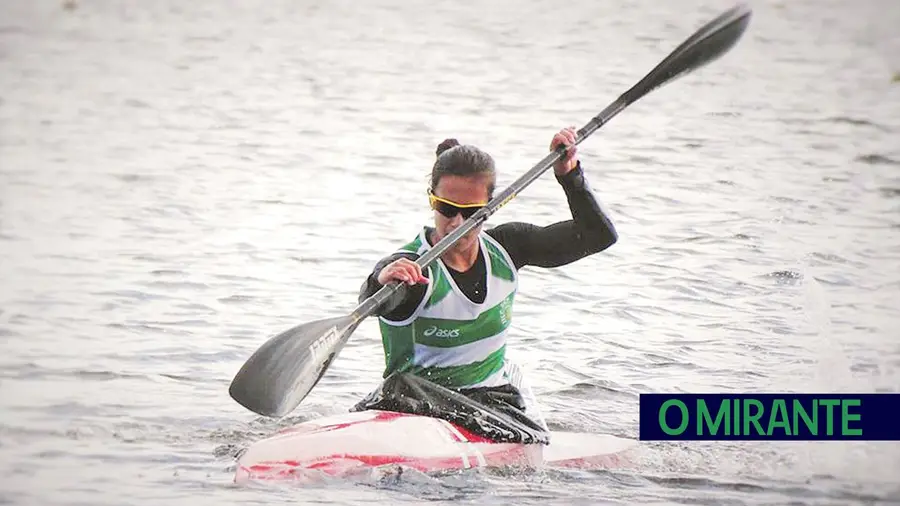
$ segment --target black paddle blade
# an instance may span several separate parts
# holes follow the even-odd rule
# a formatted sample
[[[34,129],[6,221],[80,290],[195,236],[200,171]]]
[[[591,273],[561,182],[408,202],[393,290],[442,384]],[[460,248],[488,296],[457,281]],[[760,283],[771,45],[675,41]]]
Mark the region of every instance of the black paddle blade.
[[[359,323],[351,316],[343,316],[310,322],[296,326],[273,337],[259,348],[246,362],[235,376],[229,389],[231,397],[246,408],[260,415],[272,417],[281,417],[293,410],[317,383],[339,352]]]
[[[740,39],[746,30],[752,15],[751,9],[745,4],[738,4],[705,24],[675,49],[643,78],[608,106],[578,131],[578,143],[582,141],[608,122],[620,112],[650,92],[679,77],[687,74],[719,58],[731,49]],[[561,146],[547,162],[551,163],[563,156],[565,148]]]
[[[619,100],[626,105],[632,103],[656,88],[679,77],[687,74],[721,57],[735,45],[745,32],[752,15],[751,9],[745,4],[738,4],[704,25],[674,50],[639,82],[621,96]]]

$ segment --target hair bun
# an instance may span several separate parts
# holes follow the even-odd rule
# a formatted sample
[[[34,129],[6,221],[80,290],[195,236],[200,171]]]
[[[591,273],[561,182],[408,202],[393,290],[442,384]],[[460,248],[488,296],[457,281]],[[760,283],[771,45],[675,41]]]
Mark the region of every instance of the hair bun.
[[[460,145],[459,141],[454,138],[448,138],[439,144],[436,150],[436,156],[440,156],[443,152],[453,147]]]

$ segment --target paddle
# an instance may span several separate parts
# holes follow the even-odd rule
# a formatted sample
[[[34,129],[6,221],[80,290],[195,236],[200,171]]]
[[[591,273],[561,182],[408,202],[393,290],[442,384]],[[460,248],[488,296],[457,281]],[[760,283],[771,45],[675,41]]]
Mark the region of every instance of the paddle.
[[[385,286],[357,306],[350,314],[304,323],[274,336],[260,347],[245,363],[232,381],[229,392],[236,401],[251,411],[265,416],[280,417],[294,410],[318,382],[359,324],[406,284],[394,283]],[[697,69],[718,58],[731,49],[742,36],[750,20],[752,10],[744,4],[738,4],[707,23],[680,45],[642,79],[615,100],[577,132],[576,146],[628,106],[662,85]],[[565,146],[549,154],[476,213],[416,261],[424,269],[467,233],[484,221],[513,198],[565,155]]]

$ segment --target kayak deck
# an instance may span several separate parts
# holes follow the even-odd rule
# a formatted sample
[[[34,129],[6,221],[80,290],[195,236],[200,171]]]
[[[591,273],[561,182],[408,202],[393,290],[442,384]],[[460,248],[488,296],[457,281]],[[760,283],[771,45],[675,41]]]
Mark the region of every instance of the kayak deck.
[[[608,435],[561,432],[552,433],[550,445],[493,442],[442,419],[386,411],[368,410],[360,412],[343,413],[294,425],[251,445],[238,461],[234,480],[239,483],[255,480],[314,480],[321,477],[344,477],[385,467],[406,467],[426,473],[474,468],[511,466],[535,468],[545,466],[591,468],[616,467],[624,463],[624,452],[635,445],[635,441]]]

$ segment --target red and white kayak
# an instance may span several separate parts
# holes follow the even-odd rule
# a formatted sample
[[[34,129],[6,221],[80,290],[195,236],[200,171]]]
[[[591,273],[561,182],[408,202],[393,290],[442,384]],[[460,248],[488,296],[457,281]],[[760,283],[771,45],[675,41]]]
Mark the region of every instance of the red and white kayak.
[[[552,432],[549,445],[493,442],[442,419],[387,411],[369,410],[344,413],[305,422],[285,429],[272,436],[252,444],[238,460],[235,481],[241,483],[253,480],[289,480],[310,481],[330,477],[348,477],[376,469],[391,468],[410,468],[426,473],[474,468],[511,466],[536,468],[543,467],[610,468],[627,464],[626,451],[636,444],[634,440],[599,434],[564,432]]]

